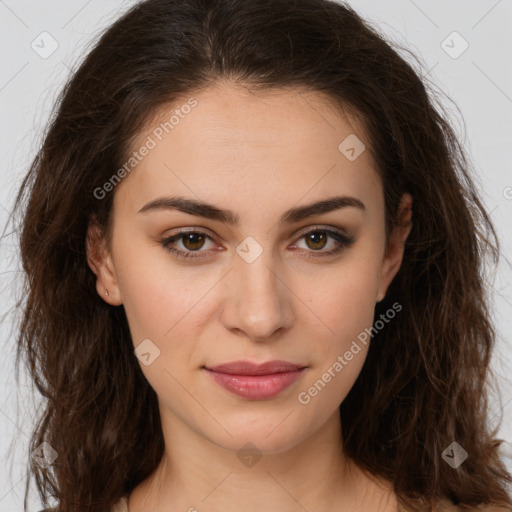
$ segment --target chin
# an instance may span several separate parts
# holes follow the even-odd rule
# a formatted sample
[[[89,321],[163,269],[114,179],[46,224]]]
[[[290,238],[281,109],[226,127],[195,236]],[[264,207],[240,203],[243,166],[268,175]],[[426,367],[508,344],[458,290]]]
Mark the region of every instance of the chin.
[[[242,457],[245,451],[251,452],[253,451],[258,454],[265,455],[281,454],[293,448],[303,440],[301,437],[286,436],[286,438],[269,436],[266,432],[258,432],[248,429],[245,436],[242,431],[232,438],[220,440],[222,442],[215,443],[216,439],[211,441],[227,450],[232,451]]]
[[[287,419],[285,414],[281,414],[276,421],[269,421],[269,417],[266,415],[258,420],[254,416],[246,421],[239,418],[235,424],[224,422],[224,427],[232,434],[232,438],[223,430],[217,430],[214,432],[203,432],[203,435],[209,438],[211,442],[225,449],[237,452],[245,446],[249,444],[254,446],[262,454],[277,454],[285,452],[299,444],[307,438],[309,434],[304,431],[304,424],[292,413]]]

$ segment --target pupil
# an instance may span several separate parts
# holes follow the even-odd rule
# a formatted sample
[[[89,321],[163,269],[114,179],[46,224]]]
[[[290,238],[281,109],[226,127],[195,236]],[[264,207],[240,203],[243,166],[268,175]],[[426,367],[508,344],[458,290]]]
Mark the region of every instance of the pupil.
[[[319,243],[320,242],[325,241],[325,234],[321,233],[314,233],[309,236],[309,240],[315,244]],[[315,240],[318,239],[320,240]],[[314,247],[317,248],[319,247]]]
[[[190,244],[194,245],[199,243],[199,246],[201,246],[202,238],[204,238],[203,236],[197,233],[193,233],[191,234],[185,235],[185,246],[190,249],[196,249],[200,247],[190,247]],[[196,240],[194,241],[195,237],[201,239],[198,241]]]

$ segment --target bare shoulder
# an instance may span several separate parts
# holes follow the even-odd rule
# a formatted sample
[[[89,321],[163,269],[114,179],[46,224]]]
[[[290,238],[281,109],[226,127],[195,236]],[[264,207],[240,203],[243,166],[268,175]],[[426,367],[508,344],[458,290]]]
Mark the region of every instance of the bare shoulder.
[[[128,505],[128,501],[127,497],[122,497],[115,505],[111,510],[111,512],[129,512]]]
[[[432,510],[434,512],[512,512],[512,508],[505,506],[500,506],[489,504],[485,505],[485,504],[474,507],[460,506],[453,504],[449,499],[443,499],[437,503]],[[399,512],[410,512],[410,510],[399,503],[397,510]]]
[[[111,512],[129,512],[128,505],[128,501],[127,497],[122,497],[113,507],[110,511]],[[46,509],[39,511],[41,512],[56,512],[56,508],[48,508]]]
[[[512,507],[499,506],[495,505],[481,505],[471,509],[458,507],[452,510],[463,512],[512,512]]]
[[[438,512],[512,512],[512,508],[500,506],[485,504],[474,507],[469,508],[465,505],[464,507],[455,505],[449,500],[442,500],[433,511]]]

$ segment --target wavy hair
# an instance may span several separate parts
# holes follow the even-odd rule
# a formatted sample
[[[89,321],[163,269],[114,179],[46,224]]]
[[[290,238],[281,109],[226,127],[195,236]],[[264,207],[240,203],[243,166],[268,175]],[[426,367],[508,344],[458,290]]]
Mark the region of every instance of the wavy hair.
[[[20,247],[26,291],[21,309],[17,350],[17,368],[22,359],[44,401],[31,438],[30,452],[46,441],[59,455],[48,469],[32,463],[25,493],[25,511],[30,480],[34,478],[44,506],[55,498],[58,512],[105,512],[155,470],[163,454],[164,445],[156,394],[143,375],[134,353],[124,308],[108,305],[96,294],[95,278],[86,261],[86,232],[93,218],[109,238],[113,192],[100,201],[94,194],[129,157],[134,139],[158,111],[221,80],[261,91],[293,87],[326,93],[335,105],[353,110],[362,121],[384,187],[386,234],[396,225],[399,200],[404,191],[414,196],[413,228],[407,240],[402,266],[375,311],[376,319],[396,301],[404,307],[398,320],[388,323],[375,335],[362,371],[340,408],[345,452],[361,467],[392,482],[400,503],[412,510],[429,510],[445,497],[463,508],[486,504],[512,506],[509,488],[512,478],[499,458],[500,441],[489,423],[489,365],[496,334],[491,322],[483,271],[488,260],[498,263],[500,249],[496,232],[476,190],[471,165],[417,57],[389,40],[348,5],[329,0],[146,0],[132,7],[103,33],[69,79],[59,97],[37,153],[16,197],[15,212],[19,213]],[[456,470],[442,460],[442,452],[455,440],[470,454]]]

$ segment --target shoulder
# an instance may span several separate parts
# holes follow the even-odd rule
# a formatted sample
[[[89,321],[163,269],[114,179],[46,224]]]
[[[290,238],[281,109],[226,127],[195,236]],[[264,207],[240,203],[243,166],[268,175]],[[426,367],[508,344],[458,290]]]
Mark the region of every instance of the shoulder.
[[[454,504],[449,500],[445,499],[438,503],[438,504],[434,510],[434,512],[512,512],[512,509],[509,507],[498,506],[490,504],[482,504],[478,506],[471,508],[464,507],[460,507]]]
[[[441,499],[435,506],[432,510],[432,512],[512,512],[512,508],[508,507],[500,506],[489,504],[483,504],[476,507],[471,508],[458,506],[454,504],[451,500],[445,499]],[[398,512],[410,512],[401,506],[398,507]]]
[[[129,512],[128,505],[128,500],[126,496],[123,496],[114,506],[111,510],[111,512]]]
[[[122,497],[114,506],[110,511],[111,512],[129,512],[128,505],[128,501],[127,497]],[[39,512],[54,512],[57,510],[53,508],[49,508],[47,509],[42,510]]]

